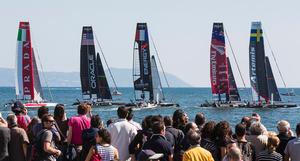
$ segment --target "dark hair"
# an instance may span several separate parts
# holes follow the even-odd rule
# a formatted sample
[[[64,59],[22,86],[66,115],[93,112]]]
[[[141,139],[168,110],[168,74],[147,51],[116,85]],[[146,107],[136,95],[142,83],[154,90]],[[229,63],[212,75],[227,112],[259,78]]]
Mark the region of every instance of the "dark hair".
[[[203,127],[201,133],[201,137],[204,138],[208,138],[213,139],[214,137],[214,131],[216,124],[214,121],[208,121]]]
[[[299,122],[296,126],[296,133],[299,137],[300,135],[300,124]]]
[[[152,115],[149,115],[145,117],[142,122],[142,129],[145,130],[149,130],[147,129],[151,128],[152,124],[151,119],[152,121]]]
[[[179,126],[184,126],[184,120],[182,119],[185,114],[185,112],[181,109],[177,109],[173,114],[173,127],[178,129],[181,127]]]
[[[39,108],[38,111],[38,116],[41,120],[42,119],[44,115],[49,113],[49,109],[45,106],[43,106]]]
[[[244,116],[241,121],[242,124],[246,125],[246,130],[250,130],[249,129],[251,125],[251,121],[250,117],[246,116]]]
[[[157,122],[153,122],[152,126],[152,130],[154,134],[160,134],[163,129],[164,131],[164,123],[161,121],[155,121]]]
[[[195,131],[191,130],[187,133],[187,137],[186,135],[188,143],[192,145],[199,145],[201,140],[201,138],[200,134]]]
[[[232,133],[229,123],[226,121],[220,121],[215,127],[215,133],[214,131],[217,141],[222,141],[222,140],[224,141],[226,137],[231,136],[232,134]]]
[[[202,126],[205,122],[205,118],[204,113],[200,112],[196,114],[195,118],[195,122],[198,126]]]
[[[183,134],[186,134],[192,129],[194,124],[195,124],[194,122],[190,122],[187,124],[186,125],[183,132],[185,133]],[[196,125],[196,126],[197,126],[198,125]]]
[[[165,126],[172,126],[172,124],[173,122],[171,117],[169,116],[165,116],[164,118],[164,122]]]
[[[154,115],[153,117],[152,115],[151,122],[157,122],[158,121],[163,122],[163,117],[160,115]]]
[[[113,121],[114,120],[111,119],[107,120],[106,124],[107,128],[112,122],[113,124]]]
[[[99,115],[97,114],[98,115],[93,115],[91,118],[91,127],[94,128],[99,128],[100,125],[102,125],[102,121]]]
[[[128,121],[132,120],[132,119],[134,115],[133,116],[133,112],[132,108],[129,108],[128,110],[128,114],[126,118]]]
[[[88,108],[88,105],[86,103],[82,103],[80,104],[79,104],[77,108],[77,112],[79,115],[83,115],[87,114],[89,106]]]
[[[65,114],[64,105],[62,104],[58,104],[55,106],[54,113],[54,119],[57,120],[62,121],[63,118]]]
[[[104,129],[100,129],[98,132],[99,137],[101,137],[104,142],[110,144],[111,144],[111,135],[108,130]]]
[[[244,136],[246,133],[246,125],[241,123],[239,125],[238,123],[235,127],[235,134],[240,137]]]
[[[52,117],[54,116],[50,114],[44,114],[42,118],[42,125],[44,129],[44,122],[47,122],[51,116]]]
[[[118,117],[121,118],[125,119],[128,115],[129,113],[128,108],[124,106],[120,106],[117,111]]]

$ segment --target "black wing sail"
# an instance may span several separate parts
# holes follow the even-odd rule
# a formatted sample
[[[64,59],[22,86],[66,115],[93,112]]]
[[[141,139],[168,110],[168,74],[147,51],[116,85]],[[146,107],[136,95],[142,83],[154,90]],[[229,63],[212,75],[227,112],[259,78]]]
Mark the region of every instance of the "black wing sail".
[[[228,72],[229,86],[229,93],[228,100],[231,101],[241,101],[237,86],[235,80],[232,70],[229,58],[227,57]]]
[[[250,39],[249,50],[249,61],[250,80],[253,91],[253,100],[256,101],[260,101],[262,96],[266,101],[269,101],[269,96],[267,80],[266,75],[265,63],[265,59],[264,42],[262,34],[261,22],[252,22]]]
[[[104,99],[107,100],[111,100],[112,98],[112,97],[108,83],[107,79],[106,78],[105,72],[103,67],[99,53],[97,53],[97,80],[98,94],[98,98]]]
[[[84,26],[82,32],[81,46],[80,53],[80,70],[81,84],[83,99],[96,99],[97,97],[97,80],[96,82],[97,75],[96,77],[97,72],[97,68],[95,52],[94,40],[93,35],[93,31],[91,26]]]
[[[149,92],[149,100],[153,102],[153,94],[152,83],[151,68],[150,59],[149,40],[148,35],[147,24],[145,23],[138,23],[137,25],[135,39],[135,46],[134,50],[138,51],[136,52],[138,53],[134,53],[134,58],[136,62],[134,62],[134,67],[138,68],[136,71],[134,68],[134,74],[133,72],[134,80],[134,89],[140,91],[142,91],[141,98],[142,100],[145,97],[144,92],[147,91]]]
[[[281,99],[274,77],[270,63],[269,59],[266,55],[265,59],[266,65],[267,80],[268,82],[268,88],[270,100],[273,96],[273,100],[276,101],[281,101]]]

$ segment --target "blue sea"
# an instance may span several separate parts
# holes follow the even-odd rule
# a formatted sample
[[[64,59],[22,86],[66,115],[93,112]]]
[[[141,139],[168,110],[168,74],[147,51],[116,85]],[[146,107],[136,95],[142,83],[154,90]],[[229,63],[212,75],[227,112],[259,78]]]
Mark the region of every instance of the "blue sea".
[[[232,127],[240,121],[243,116],[250,116],[254,112],[259,113],[262,118],[262,123],[270,130],[276,131],[276,123],[280,120],[284,119],[290,122],[293,129],[300,120],[300,107],[292,108],[265,109],[233,108],[224,109],[198,106],[206,100],[211,100],[212,97],[210,88],[170,88],[165,90],[165,95],[168,101],[172,101],[180,104],[180,107],[176,107],[145,109],[137,109],[134,113],[134,121],[140,122],[147,115],[172,115],[177,108],[180,108],[187,112],[190,120],[194,120],[195,114],[199,112],[204,112],[206,116],[207,120],[212,120],[216,121],[225,120],[229,121]],[[76,115],[76,107],[71,105],[77,100],[81,98],[81,88],[75,87],[71,88],[59,87],[52,87],[51,91],[55,103],[62,103],[66,105],[66,112],[68,117]],[[4,118],[10,112],[9,108],[4,107],[4,104],[15,98],[15,89],[12,87],[0,87],[0,110]],[[117,117],[116,111],[118,107],[109,107],[93,108],[93,114],[99,114],[105,123],[109,119],[116,119]],[[114,97],[115,100],[129,102],[134,98],[133,88],[119,88],[119,91],[123,93],[123,95],[118,97]],[[296,96],[292,97],[283,97],[282,95],[284,101],[291,101],[300,105],[300,88],[298,89],[294,89]],[[250,89],[240,89],[240,94],[242,99],[249,100],[250,98]],[[30,116],[37,116],[37,110],[33,109],[28,111]],[[44,89],[45,97],[49,99],[48,89]],[[287,89],[280,89],[281,92],[287,92]],[[51,113],[54,109],[50,109]]]

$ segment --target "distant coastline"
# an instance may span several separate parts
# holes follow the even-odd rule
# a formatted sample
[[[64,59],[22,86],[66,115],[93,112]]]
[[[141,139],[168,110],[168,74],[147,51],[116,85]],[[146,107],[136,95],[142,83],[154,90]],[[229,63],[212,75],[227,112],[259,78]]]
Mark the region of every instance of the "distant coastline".
[[[51,87],[80,87],[80,76],[79,72],[45,72],[45,77],[46,75],[48,85]],[[111,70],[114,76],[117,83],[118,87],[133,87],[132,78],[132,71],[131,69],[121,68],[111,68]],[[0,68],[0,77],[1,75],[0,83],[0,87],[13,87],[15,86],[14,69],[10,68]],[[179,88],[192,87],[192,86],[174,75],[169,73],[166,73],[170,86],[173,87]],[[41,80],[42,86],[45,86],[45,82],[42,74],[40,73]],[[164,80],[163,81],[162,79],[162,84],[165,88],[166,84]],[[108,76],[107,75],[108,82],[112,82],[110,77]]]

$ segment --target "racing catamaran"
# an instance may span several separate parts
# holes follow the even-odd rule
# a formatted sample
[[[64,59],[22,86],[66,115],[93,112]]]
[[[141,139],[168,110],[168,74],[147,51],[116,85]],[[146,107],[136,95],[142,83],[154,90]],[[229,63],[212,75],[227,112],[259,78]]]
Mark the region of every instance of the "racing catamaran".
[[[160,106],[178,106],[178,104],[166,102],[165,97],[161,83],[157,66],[156,61],[154,55],[151,56],[150,52],[148,32],[147,25],[146,23],[137,23],[136,33],[135,37],[133,57],[133,77],[134,87],[135,101],[132,105],[143,108],[150,108]]]
[[[43,106],[52,107],[56,106],[57,103],[52,103],[45,101],[40,81],[38,69],[35,56],[34,51],[32,47],[30,32],[30,27],[29,22],[20,22],[19,25],[17,40],[16,64],[15,81],[16,99],[23,102],[24,106],[28,108],[35,108]]]
[[[279,107],[294,107],[298,106],[294,103],[287,102],[282,102],[274,77],[270,63],[269,58],[265,54],[264,44],[263,33],[261,22],[252,22],[251,27],[250,41],[249,48],[249,68],[250,80],[252,92],[252,101],[249,105],[249,107],[270,107],[274,108]]]

